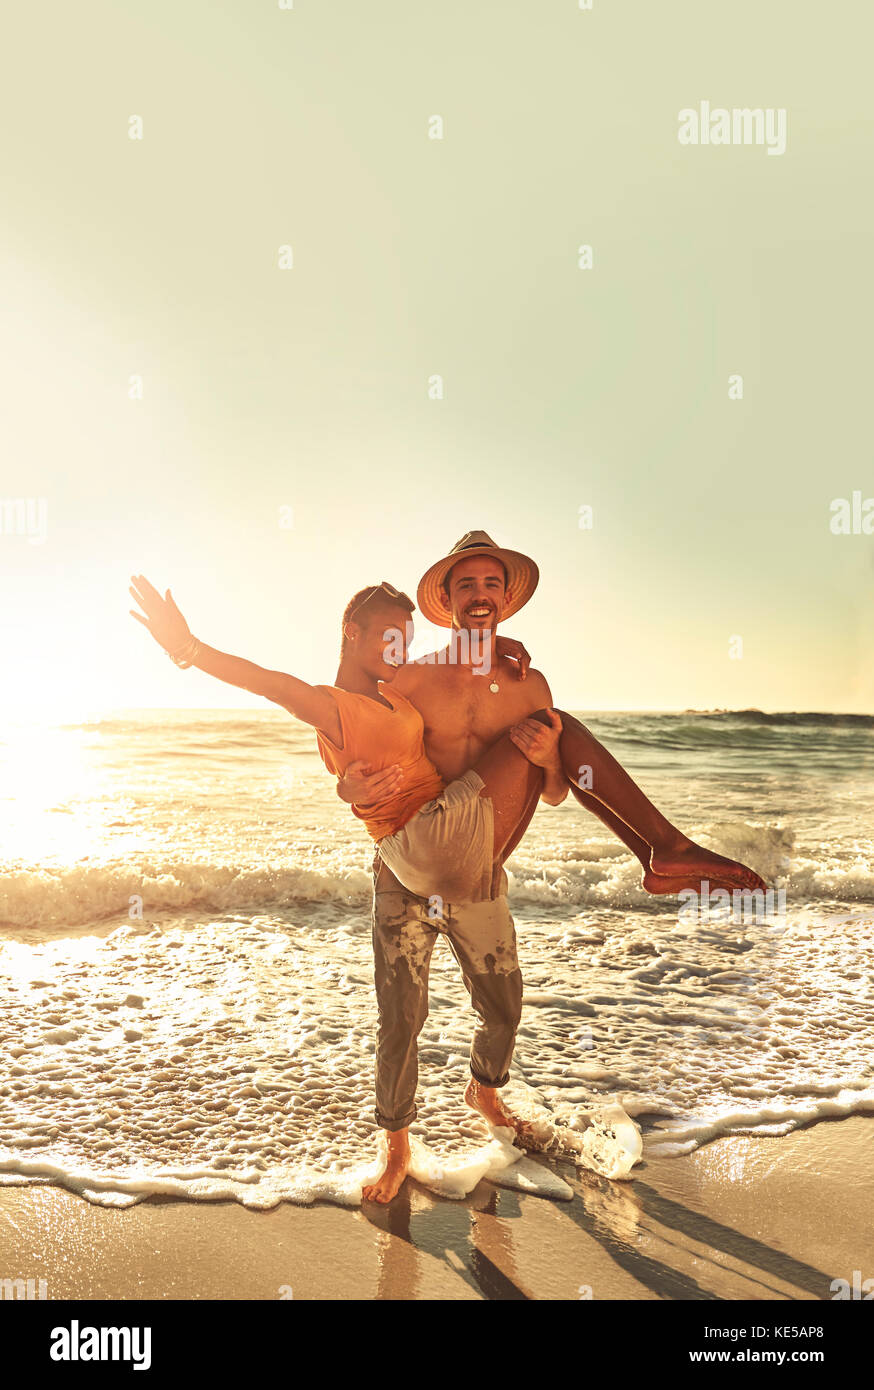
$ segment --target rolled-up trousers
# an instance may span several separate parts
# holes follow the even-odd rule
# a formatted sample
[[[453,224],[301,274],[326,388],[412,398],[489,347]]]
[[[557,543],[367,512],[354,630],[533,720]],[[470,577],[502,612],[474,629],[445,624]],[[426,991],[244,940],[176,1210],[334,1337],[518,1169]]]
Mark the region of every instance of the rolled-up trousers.
[[[501,1087],[507,1083],[522,1006],[522,979],[517,957],[515,931],[506,896],[506,875],[501,875],[500,897],[472,902],[445,902],[440,898],[421,898],[403,888],[376,851],[373,867],[374,887],[372,926],[375,983],[378,1006],[378,1028],[375,1059],[376,1123],[387,1131],[405,1128],[415,1119],[418,1072],[417,1039],[427,1017],[430,958],[438,936],[444,935],[459,965],[477,1018],[470,1053],[470,1074],[488,1087]]]

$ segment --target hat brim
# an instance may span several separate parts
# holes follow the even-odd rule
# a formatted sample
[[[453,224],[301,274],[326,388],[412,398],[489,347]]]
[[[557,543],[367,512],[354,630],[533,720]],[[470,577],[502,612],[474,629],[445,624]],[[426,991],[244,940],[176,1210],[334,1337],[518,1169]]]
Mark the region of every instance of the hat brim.
[[[486,556],[500,560],[507,570],[507,587],[512,597],[502,612],[502,621],[513,615],[528,602],[539,582],[539,568],[531,558],[521,553],[494,546],[471,546],[444,557],[429,568],[420,581],[417,591],[418,607],[424,617],[437,626],[448,627],[452,626],[450,613],[443,603],[443,582],[448,572],[462,560],[478,556]]]

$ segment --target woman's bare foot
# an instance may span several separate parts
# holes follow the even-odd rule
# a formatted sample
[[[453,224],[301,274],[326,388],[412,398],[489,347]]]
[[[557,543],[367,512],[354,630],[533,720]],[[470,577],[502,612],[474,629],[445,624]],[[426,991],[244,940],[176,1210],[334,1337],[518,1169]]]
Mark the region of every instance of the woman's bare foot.
[[[685,891],[700,893],[705,881],[711,893],[717,889],[723,889],[729,892],[736,891],[748,891],[740,888],[736,879],[724,878],[718,875],[709,879],[704,879],[697,875],[687,875],[669,877],[656,874],[650,869],[645,869],[641,879],[641,886],[651,895],[676,895]]]
[[[408,1172],[410,1161],[410,1151],[407,1128],[397,1131],[387,1131],[387,1153],[385,1166],[380,1176],[372,1183],[363,1186],[362,1193],[364,1199],[386,1204],[396,1196]]]
[[[747,866],[708,850],[683,837],[670,847],[653,848],[649,871],[644,874],[644,886],[651,892],[673,893],[690,889],[697,892],[705,881],[713,888],[767,891],[765,881]],[[657,885],[657,880],[670,880],[674,887],[662,887]],[[650,887],[647,878],[655,885]]]
[[[464,1095],[465,1103],[476,1111],[491,1124],[497,1127],[508,1127],[512,1128],[520,1144],[526,1148],[532,1146],[533,1138],[530,1124],[511,1113],[500,1099],[496,1088],[487,1087],[472,1077],[467,1085]]]

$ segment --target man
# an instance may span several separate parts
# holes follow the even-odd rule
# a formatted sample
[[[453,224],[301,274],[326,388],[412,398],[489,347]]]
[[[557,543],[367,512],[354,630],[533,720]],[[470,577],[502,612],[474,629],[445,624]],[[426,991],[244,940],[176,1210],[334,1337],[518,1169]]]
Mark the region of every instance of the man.
[[[447,784],[460,777],[505,734],[541,774],[531,782],[535,789],[507,838],[501,862],[495,864],[489,889],[470,901],[447,903],[408,892],[376,852],[374,863],[373,937],[379,1021],[376,1055],[376,1120],[388,1132],[386,1169],[363,1195],[382,1203],[393,1199],[409,1167],[408,1128],[416,1113],[417,1039],[428,1013],[428,966],[437,935],[444,933],[460,965],[478,1019],[471,1051],[471,1077],[464,1100],[494,1126],[510,1126],[524,1140],[524,1124],[502,1104],[497,1092],[507,1081],[523,997],[514,930],[506,899],[507,881],[502,865],[523,835],[539,797],[557,805],[570,790],[584,808],[594,811],[637,855],[644,869],[644,883],[650,892],[675,894],[704,880],[737,888],[765,887],[752,871],[694,845],[659,813],[610,755],[573,716],[553,711],[549,684],[539,670],[520,671],[514,660],[490,656],[490,669],[484,674],[483,651],[490,654],[498,625],[528,602],[540,576],[531,558],[497,546],[485,532],[470,532],[422,576],[417,595],[420,610],[431,622],[454,629],[452,643],[435,660],[407,665],[398,673],[393,688],[407,697],[423,716],[425,751]],[[370,775],[361,767],[348,769],[337,790],[345,800],[362,806],[398,779],[392,768]],[[465,808],[442,806],[438,797],[434,814],[464,816]],[[476,797],[483,783],[472,773],[471,796]]]

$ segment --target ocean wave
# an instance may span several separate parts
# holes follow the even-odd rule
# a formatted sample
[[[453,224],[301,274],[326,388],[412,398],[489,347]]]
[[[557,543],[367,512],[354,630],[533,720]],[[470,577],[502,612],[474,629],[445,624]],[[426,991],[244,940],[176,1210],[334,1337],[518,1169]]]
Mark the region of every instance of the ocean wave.
[[[874,715],[864,714],[805,711],[767,712],[754,708],[741,710],[685,711],[684,714],[712,720],[736,721],[742,723],[774,726],[785,725],[789,726],[810,725],[839,728],[843,727],[874,729]]]
[[[61,730],[92,732],[103,735],[120,736],[166,733],[168,729],[184,731],[186,737],[206,735],[209,740],[238,737],[242,743],[264,739],[272,741],[284,735],[295,739],[312,737],[311,730],[281,710],[267,707],[250,711],[229,711],[145,710],[139,715],[110,715],[97,719],[58,724]],[[625,712],[569,711],[584,722],[605,729],[632,731],[647,728],[704,733],[709,725],[715,733],[729,725],[775,729],[812,728],[874,732],[874,714],[809,711],[766,712],[756,708],[738,710],[722,709],[667,712],[629,711]]]
[[[369,900],[372,880],[370,874],[360,869],[262,868],[193,862],[169,862],[165,864],[122,864],[54,869],[21,870],[4,874],[0,883],[0,925],[19,927],[74,927],[115,917],[127,918],[140,907],[144,918],[168,911],[224,911],[265,908],[278,909],[290,903],[334,903],[364,908]]]
[[[625,749],[646,748],[651,753],[684,751],[703,754],[716,752],[719,756],[741,761],[745,755],[768,756],[770,765],[773,757],[792,758],[793,764],[780,763],[781,771],[792,765],[804,768],[805,760],[817,755],[823,766],[847,764],[848,770],[857,771],[872,754],[872,737],[874,721],[865,716],[788,717],[780,716],[745,719],[735,715],[691,715],[683,717],[652,719],[641,718],[624,722],[592,719],[583,720],[594,734],[609,747],[619,744]]]
[[[0,877],[0,925],[16,927],[76,927],[114,917],[129,918],[133,902],[140,898],[143,917],[165,912],[279,910],[294,904],[330,904],[367,912],[372,882],[369,870],[348,863],[345,850],[339,848],[334,859],[317,867],[289,864],[242,865],[194,861],[124,862],[56,868],[16,869]],[[648,894],[640,885],[641,870],[636,860],[605,850],[603,857],[572,856],[523,845],[508,863],[510,907],[548,907],[577,912],[588,907],[601,909],[656,908],[676,899]],[[796,853],[791,831],[778,827],[728,823],[711,826],[706,841],[717,851],[752,865],[772,887],[785,889],[787,910],[801,901],[874,902],[874,866],[863,859],[838,864]]]

